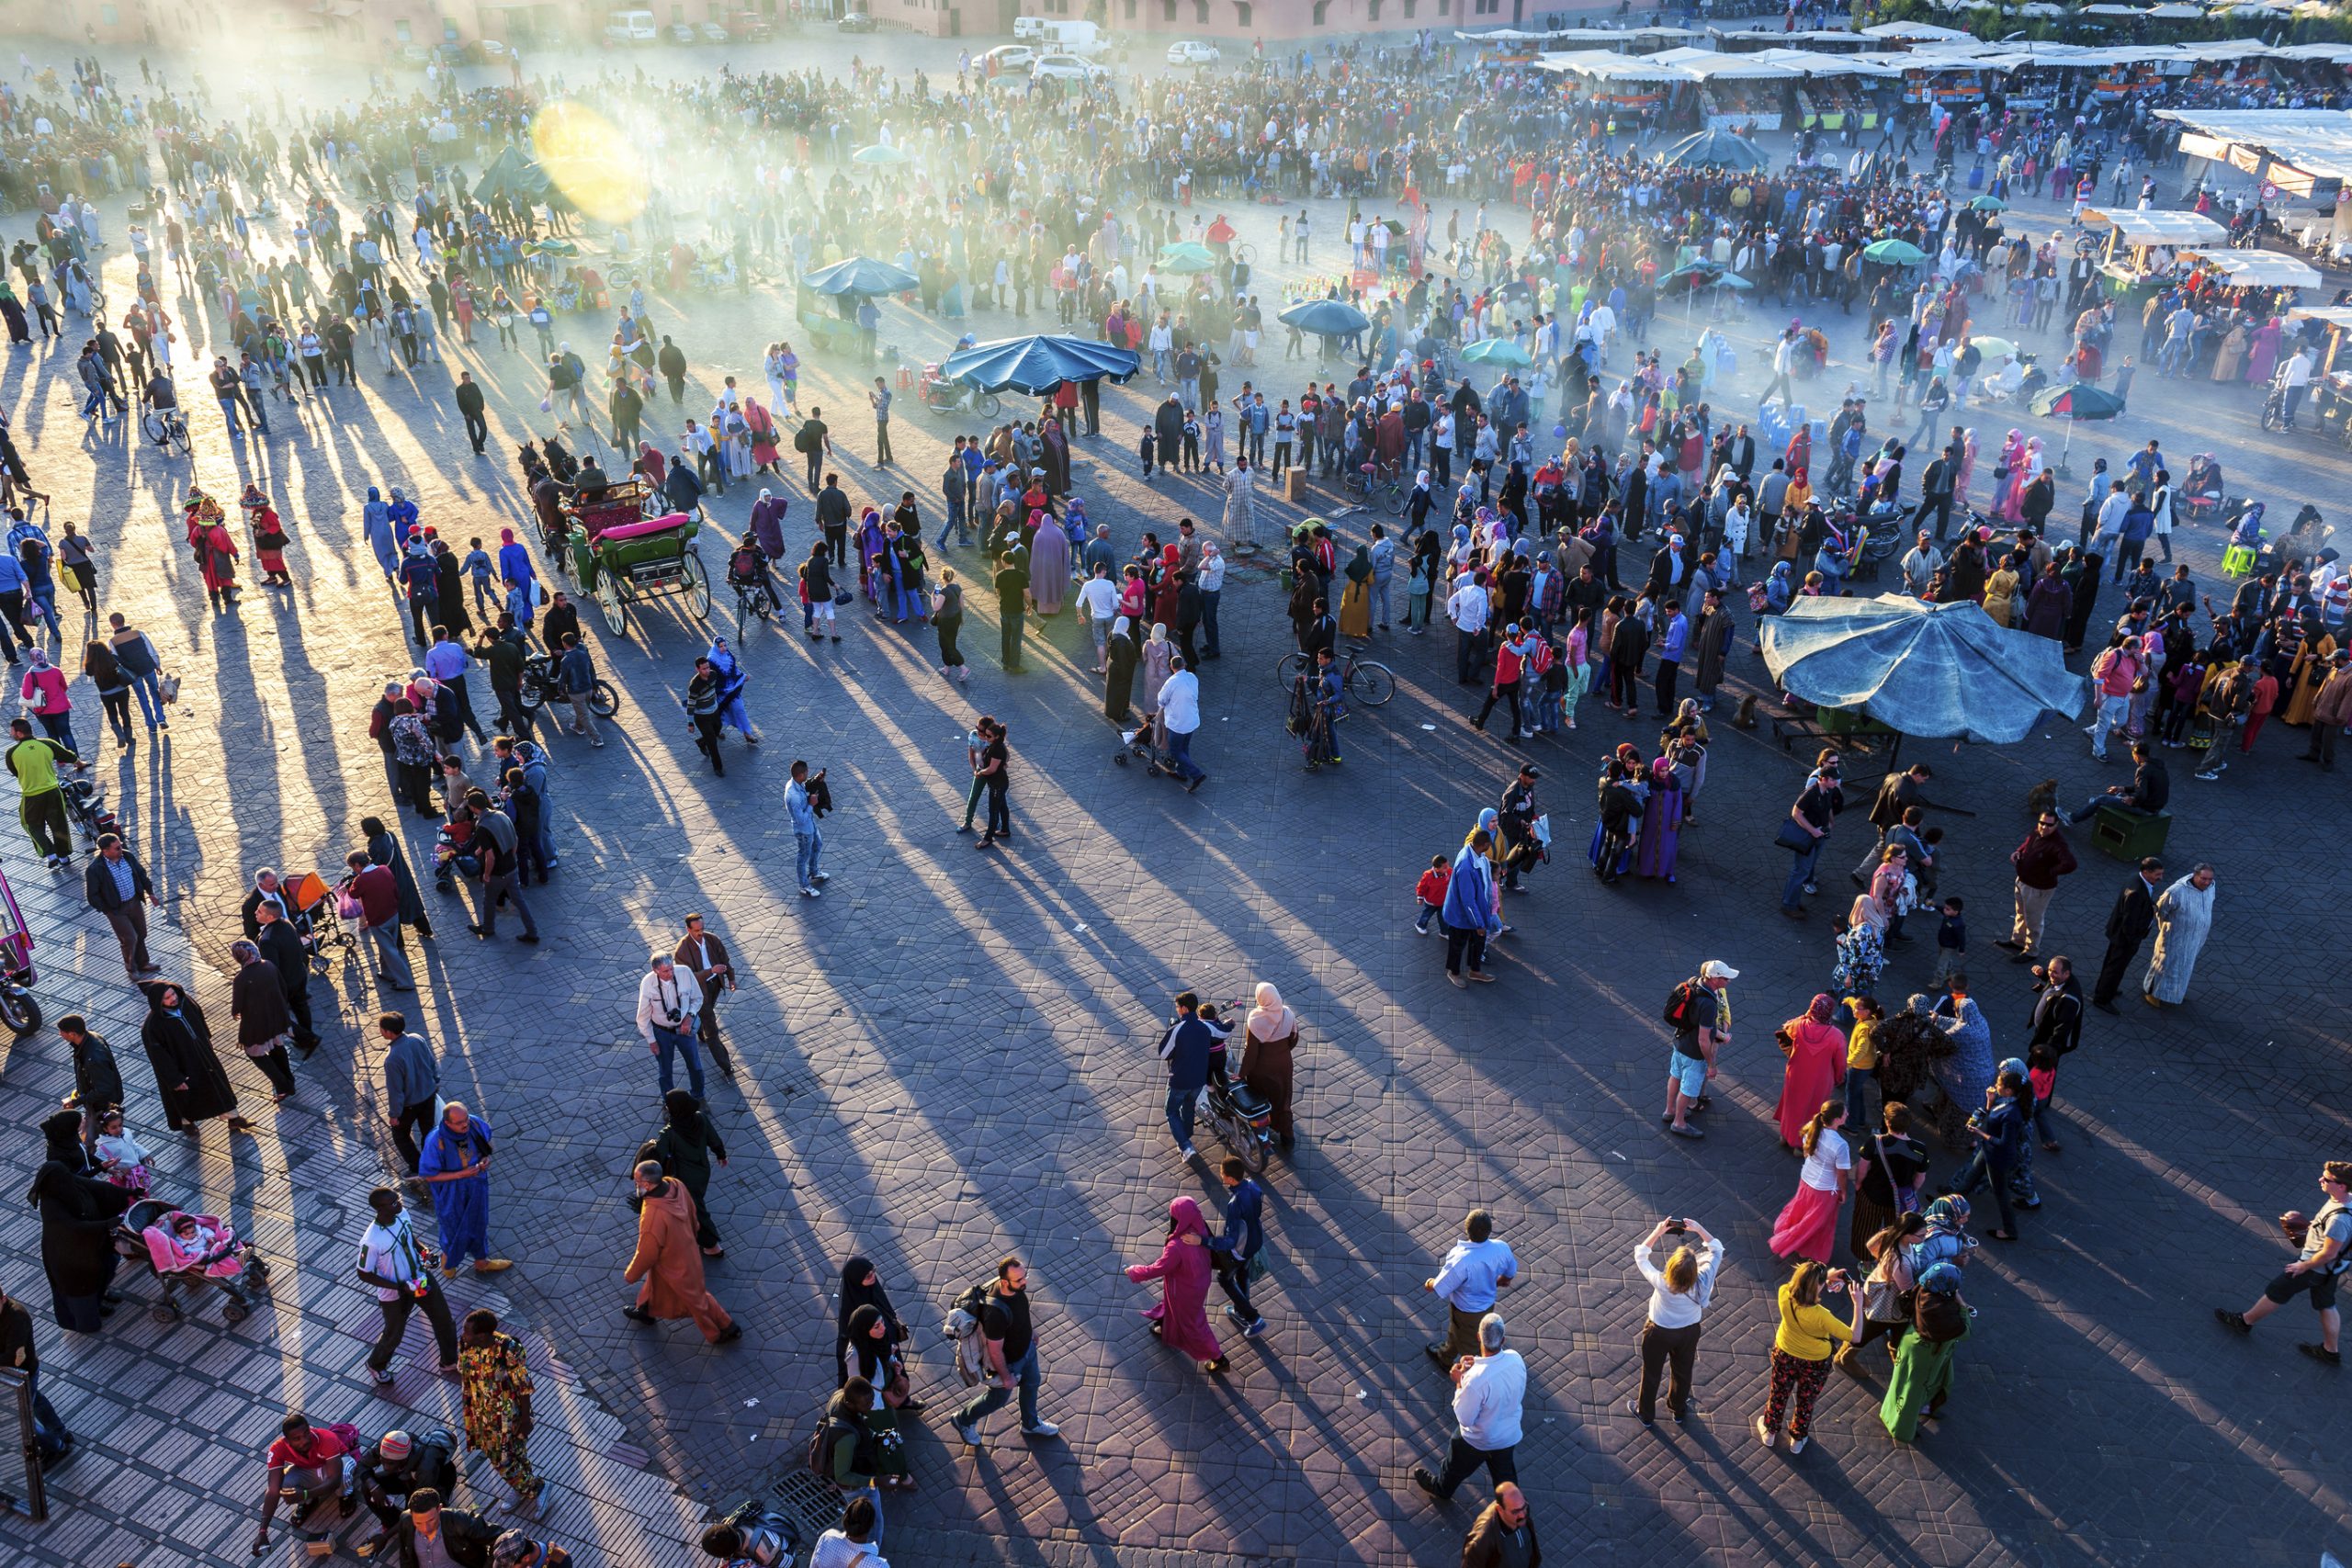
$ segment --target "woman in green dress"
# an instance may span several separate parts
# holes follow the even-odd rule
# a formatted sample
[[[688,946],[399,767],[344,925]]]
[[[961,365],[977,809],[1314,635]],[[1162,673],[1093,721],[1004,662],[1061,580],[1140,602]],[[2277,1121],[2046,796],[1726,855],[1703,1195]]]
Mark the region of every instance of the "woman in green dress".
[[[1888,1389],[1882,1404],[1881,1418],[1893,1438],[1905,1444],[1914,1440],[1922,1421],[1937,1416],[1951,1392],[1954,1357],[1959,1342],[1969,1335],[1973,1312],[1959,1298],[1962,1271],[1953,1263],[1935,1263],[1918,1276],[1913,1333],[1904,1336],[1897,1350]]]

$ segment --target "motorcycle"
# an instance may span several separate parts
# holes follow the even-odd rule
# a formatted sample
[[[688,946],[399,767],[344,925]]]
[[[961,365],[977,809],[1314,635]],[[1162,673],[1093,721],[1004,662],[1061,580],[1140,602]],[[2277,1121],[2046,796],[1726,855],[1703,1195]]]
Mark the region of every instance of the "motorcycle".
[[[570,697],[564,693],[555,660],[548,654],[533,654],[526,660],[518,693],[519,703],[527,713],[547,705],[568,705]],[[601,677],[594,680],[588,701],[589,710],[598,717],[610,717],[617,712],[617,692]]]
[[[5,919],[5,927],[0,927],[0,1023],[18,1037],[28,1036],[41,1027],[42,1010],[31,989],[38,978],[32,958],[33,939],[5,874],[0,874],[0,919]]]
[[[120,832],[117,816],[106,803],[103,789],[88,780],[69,779],[62,785],[69,816],[84,839],[95,849],[98,839],[105,834]]]
[[[924,365],[919,386],[921,400],[926,408],[941,412],[968,412],[980,419],[993,419],[1001,408],[999,396],[968,383],[941,377],[939,363]]]

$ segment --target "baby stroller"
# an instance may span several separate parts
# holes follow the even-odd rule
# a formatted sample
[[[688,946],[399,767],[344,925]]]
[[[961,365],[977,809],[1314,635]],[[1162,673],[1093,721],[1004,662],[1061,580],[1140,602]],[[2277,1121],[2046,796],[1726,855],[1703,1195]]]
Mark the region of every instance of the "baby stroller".
[[[311,871],[285,884],[288,904],[296,910],[295,922],[298,932],[301,934],[314,964],[323,966],[330,962],[329,949],[337,946],[356,950],[356,939],[345,923],[345,914],[341,906],[342,895],[319,874]]]
[[[458,895],[457,877],[460,875],[478,878],[481,872],[480,856],[471,850],[470,840],[476,828],[470,818],[462,818],[444,824],[436,834],[434,878],[436,890],[451,897]]]
[[[244,1320],[267,1287],[269,1267],[249,1244],[239,1243],[232,1226],[215,1216],[187,1214],[163,1201],[150,1199],[132,1203],[113,1234],[117,1252],[128,1259],[147,1261],[162,1288],[162,1298],[149,1309],[154,1321],[170,1325],[186,1319],[181,1296],[216,1288],[229,1298],[221,1310],[224,1320],[232,1324]]]
[[[1132,756],[1143,761],[1148,777],[1172,777],[1179,776],[1165,744],[1165,732],[1158,715],[1146,719],[1131,731],[1122,731],[1123,748],[1114,754],[1114,762],[1124,767]]]

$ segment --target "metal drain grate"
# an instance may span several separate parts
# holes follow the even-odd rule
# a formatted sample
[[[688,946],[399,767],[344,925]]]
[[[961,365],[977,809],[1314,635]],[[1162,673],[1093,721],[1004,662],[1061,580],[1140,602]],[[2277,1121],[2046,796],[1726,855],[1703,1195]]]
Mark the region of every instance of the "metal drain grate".
[[[842,1501],[839,1492],[805,1470],[797,1468],[787,1471],[775,1484],[774,1493],[789,1517],[801,1528],[803,1541],[811,1547],[824,1531],[834,1528],[841,1522]]]

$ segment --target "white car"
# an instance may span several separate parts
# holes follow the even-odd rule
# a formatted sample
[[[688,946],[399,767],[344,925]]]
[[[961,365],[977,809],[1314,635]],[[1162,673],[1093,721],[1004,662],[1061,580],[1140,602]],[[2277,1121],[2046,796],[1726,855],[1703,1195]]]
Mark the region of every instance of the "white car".
[[[991,64],[999,74],[1027,72],[1037,58],[1037,52],[1027,45],[1018,43],[996,46],[983,53],[976,62],[976,68],[985,75]]]
[[[1038,56],[1029,70],[1033,79],[1062,79],[1091,81],[1107,78],[1110,73],[1108,69],[1073,53],[1053,52]]]
[[[1168,64],[1203,66],[1216,63],[1221,60],[1221,53],[1216,45],[1198,40],[1181,40],[1169,46],[1165,57]]]

